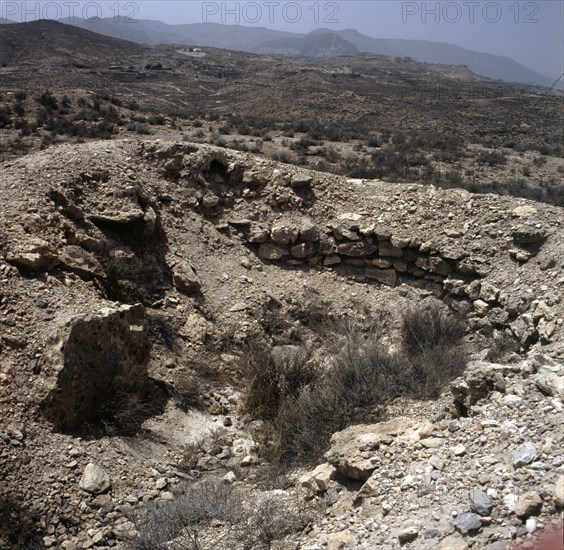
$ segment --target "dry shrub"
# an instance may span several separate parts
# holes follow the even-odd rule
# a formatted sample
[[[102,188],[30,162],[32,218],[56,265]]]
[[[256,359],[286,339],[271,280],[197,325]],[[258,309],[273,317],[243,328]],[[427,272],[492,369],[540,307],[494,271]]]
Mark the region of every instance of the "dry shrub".
[[[432,398],[437,397],[448,382],[462,373],[466,365],[466,351],[463,344],[464,324],[460,318],[444,314],[439,308],[421,308],[405,314],[401,335],[402,344],[398,352],[392,352],[383,346],[380,332],[375,325],[367,337],[350,325],[343,325],[345,343],[332,359],[330,366],[324,369],[312,364],[288,361],[283,369],[273,360],[271,351],[265,346],[253,348],[245,363],[248,382],[244,404],[248,413],[265,421],[262,433],[258,434],[259,444],[269,459],[294,460],[298,459],[315,460],[326,450],[332,434],[356,423],[380,421],[383,417],[384,407],[397,397]]]
[[[247,385],[244,397],[243,409],[258,418],[271,419],[275,418],[279,411],[283,402],[289,399],[297,397],[301,389],[317,378],[317,373],[312,364],[307,362],[307,357],[303,357],[294,346],[286,346],[286,356],[275,359],[270,348],[261,342],[256,341],[250,343],[249,347],[243,358],[243,368]]]
[[[440,346],[452,347],[460,344],[465,332],[465,326],[463,321],[460,317],[453,315],[448,315],[436,306],[421,308],[409,311],[404,315],[402,330],[402,339],[405,350],[409,356],[428,351]]]
[[[131,386],[131,373],[127,373],[116,378],[108,384],[105,394],[100,400],[96,412],[95,423],[100,422],[109,436],[136,436],[142,429],[142,425],[148,418],[162,412],[166,398],[158,387],[148,383],[146,392],[139,391],[139,386]]]
[[[243,507],[242,494],[230,485],[217,480],[206,480],[191,487],[186,493],[175,500],[153,504],[131,514],[130,518],[137,532],[129,542],[130,547],[136,550],[203,550],[204,546],[201,541],[201,530],[206,528],[215,519],[229,525],[237,524],[241,521]]]
[[[250,514],[239,538],[243,539],[246,548],[267,549],[272,548],[272,543],[281,539],[293,533],[302,531],[311,520],[311,516],[306,512],[303,506],[303,499],[290,499],[282,495],[277,491],[271,491],[259,495],[253,510]]]
[[[183,495],[173,501],[153,504],[133,513],[130,517],[137,534],[130,539],[130,547],[136,550],[200,550],[206,548],[222,549],[229,548],[267,549],[272,547],[272,542],[283,538],[289,534],[303,529],[310,522],[310,516],[304,512],[302,501],[292,500],[283,492],[271,491],[259,494],[259,498],[216,479],[201,482],[193,486]],[[213,543],[208,540],[203,541],[202,533],[214,520],[222,523],[224,528],[222,532],[215,530]]]

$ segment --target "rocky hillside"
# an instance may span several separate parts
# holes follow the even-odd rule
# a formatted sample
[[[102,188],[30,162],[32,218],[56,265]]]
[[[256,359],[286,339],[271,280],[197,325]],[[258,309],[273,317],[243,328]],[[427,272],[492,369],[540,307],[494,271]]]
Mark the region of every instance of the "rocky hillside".
[[[208,145],[145,139],[58,146],[2,164],[0,228],[0,465],[0,546],[4,548],[239,548],[341,548],[486,549],[543,548],[545,537],[560,529],[563,498],[562,426],[564,389],[562,302],[564,233],[561,208],[526,200],[425,186],[343,178]],[[406,312],[420,307],[444,311],[462,321],[471,360],[464,372],[429,400],[399,391],[353,425],[335,433],[322,454],[287,463],[267,453],[275,435],[250,407],[244,368],[254,341],[264,342],[271,355],[258,365],[308,372],[308,368],[334,369],[351,327],[361,327],[360,359],[375,334],[392,358],[399,348],[402,320]],[[305,391],[315,391],[316,381],[308,377]]]

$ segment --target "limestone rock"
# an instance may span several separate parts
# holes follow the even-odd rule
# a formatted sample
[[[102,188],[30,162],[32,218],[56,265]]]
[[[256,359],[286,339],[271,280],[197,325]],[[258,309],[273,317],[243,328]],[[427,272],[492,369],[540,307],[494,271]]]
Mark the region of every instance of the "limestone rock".
[[[459,414],[464,416],[469,409],[471,407],[486,397],[498,387],[505,372],[511,372],[514,367],[481,361],[476,361],[468,364],[467,368],[462,378],[459,378],[452,382],[450,388],[454,398],[454,404]]]
[[[59,253],[60,263],[72,271],[76,272],[79,274],[101,278],[105,278],[105,273],[103,268],[95,257],[81,247],[76,245],[71,245],[63,248]]]
[[[179,259],[179,260],[174,259],[174,264],[172,268],[173,280],[175,286],[179,292],[190,295],[199,293],[201,289],[201,284],[192,266],[187,261]]]
[[[118,382],[130,394],[144,395],[148,378],[146,368],[149,357],[150,347],[144,309],[141,305],[125,306],[115,309],[106,309],[97,314],[76,316],[63,323],[47,344],[40,360],[40,375],[36,384],[38,399],[41,409],[57,430],[66,431],[78,428],[83,422],[95,419],[99,408],[109,396],[111,384]]]
[[[522,205],[524,206],[519,206],[515,208],[512,210],[512,214],[516,217],[523,218],[527,218],[533,216],[537,213],[537,209],[530,205]]]
[[[352,549],[355,541],[354,535],[348,530],[345,530],[340,532],[329,535],[328,540],[327,546],[327,550],[339,550]]]
[[[202,206],[207,209],[208,209],[214,208],[219,205],[220,201],[220,198],[216,195],[212,193],[207,193],[202,199]]]
[[[260,258],[268,260],[279,260],[288,255],[288,251],[286,248],[268,243],[263,243],[260,247],[258,254]]]
[[[352,479],[367,480],[376,468],[376,462],[374,458],[379,448],[380,442],[383,438],[390,439],[392,434],[399,439],[416,442],[419,438],[417,430],[422,420],[406,417],[397,417],[390,421],[369,425],[360,425],[352,426],[333,435],[331,439],[331,447],[325,456],[328,462],[332,464],[340,474]]]
[[[533,515],[538,515],[542,507],[542,500],[537,492],[530,491],[518,497],[517,502],[515,508],[515,513],[517,517],[525,519]]]
[[[417,538],[419,533],[417,527],[412,524],[405,525],[407,526],[402,527],[397,536],[400,543],[402,544],[408,542]]]
[[[496,301],[499,295],[500,290],[491,284],[485,282],[480,285],[480,298],[487,302],[492,302]]]
[[[271,238],[274,243],[279,244],[289,244],[292,240],[292,231],[290,227],[285,225],[277,225],[272,227],[271,232]]]
[[[330,464],[326,463],[318,466],[313,470],[300,477],[299,481],[300,485],[316,492],[325,492],[329,489],[330,481],[337,470]]]
[[[30,269],[38,271],[47,271],[59,263],[59,258],[57,253],[51,245],[42,239],[35,237],[25,237],[12,244],[13,245],[6,255],[6,261],[16,266]]]
[[[459,536],[455,535],[449,535],[441,541],[439,546],[439,550],[468,550],[469,547],[465,540]]]
[[[316,245],[313,243],[301,243],[292,247],[290,251],[292,256],[297,259],[303,259],[314,254],[316,250]]]
[[[97,495],[108,491],[111,487],[111,483],[108,473],[101,467],[94,463],[89,463],[84,470],[80,483],[80,488],[87,492]]]
[[[534,377],[534,380],[538,388],[547,395],[554,397],[564,398],[564,369],[562,366],[552,367],[543,365],[539,369],[537,373]]]

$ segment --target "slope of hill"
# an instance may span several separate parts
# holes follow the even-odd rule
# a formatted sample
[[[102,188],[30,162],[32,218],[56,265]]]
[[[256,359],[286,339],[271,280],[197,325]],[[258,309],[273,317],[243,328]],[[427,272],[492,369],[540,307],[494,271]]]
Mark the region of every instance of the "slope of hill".
[[[4,476],[1,495],[0,548],[127,548],[139,536],[132,548],[254,548],[299,548],[411,549],[476,547],[490,550],[528,543],[543,549],[542,536],[560,528],[564,478],[558,443],[562,436],[562,376],[561,271],[556,262],[564,240],[561,209],[520,199],[371,181],[366,184],[200,144],[148,139],[66,145],[0,164],[0,347],[0,462]],[[248,402],[262,390],[245,378],[247,357],[260,343],[263,355],[256,355],[268,407],[281,403],[279,414],[294,445],[297,463],[276,462],[277,423]],[[412,368],[399,352],[385,359],[384,350],[397,347],[404,313],[416,309],[435,320],[420,327],[412,341],[426,352]],[[467,331],[467,346],[477,351],[467,373],[451,382],[444,368],[458,326]],[[316,371],[332,373],[346,364],[341,385],[320,396],[309,382]],[[492,363],[482,360],[492,348],[488,333],[510,341],[516,353]],[[298,460],[307,443],[318,451],[311,473]],[[307,424],[289,404],[312,395]],[[433,399],[418,399],[414,390],[437,383]],[[468,355],[460,345],[453,360],[460,374]],[[397,361],[408,370],[401,389],[392,382],[402,371]],[[450,339],[431,340],[443,323]],[[518,261],[510,253],[515,249],[531,259]],[[346,401],[331,400],[347,390]]]
[[[63,26],[58,22],[46,20],[34,21],[36,22],[5,25],[0,26],[1,49],[0,53],[3,65],[11,65],[18,63],[35,62],[44,63],[50,60],[71,61],[99,62],[108,66],[117,61],[123,62],[131,55],[138,55],[145,51],[147,47],[128,41],[109,37],[67,25]]]
[[[355,46],[341,37],[333,33],[319,33],[321,34],[307,35],[302,38],[288,39],[278,39],[266,42],[259,47],[255,49],[255,53],[273,55],[283,55],[313,57],[336,56],[349,55],[347,56],[358,55],[359,51]]]
[[[68,23],[111,36],[141,43],[165,43],[194,44],[240,51],[264,53],[274,53],[282,55],[302,55],[303,41],[298,47],[294,39],[304,39],[309,35],[277,31],[261,27],[247,27],[239,25],[224,25],[213,23],[204,23],[171,25],[149,20],[115,22],[111,19],[102,20],[93,23],[75,18]],[[530,69],[507,57],[468,50],[453,44],[418,40],[384,39],[372,38],[352,29],[337,31],[326,29],[319,29],[308,34],[336,34],[350,43],[361,52],[412,58],[422,62],[466,65],[474,72],[481,75],[510,82],[535,83],[544,86],[551,86],[553,80]],[[310,51],[306,45],[306,51]]]
[[[407,56],[422,62],[428,62],[444,64],[466,65],[474,72],[481,75],[510,82],[535,83],[544,86],[551,86],[553,80],[530,69],[520,64],[508,57],[472,51],[453,44],[420,40],[384,39],[371,38],[352,29],[342,30],[336,33],[364,52],[377,53],[384,55]]]
[[[462,66],[423,64],[408,58],[373,55],[290,59],[209,48],[133,44],[53,21],[0,26],[0,139],[0,175],[0,548],[14,550],[204,549],[419,550],[560,548],[564,499],[564,467],[561,449],[564,418],[563,219],[561,207],[522,198],[462,189],[462,174],[480,185],[486,175],[513,177],[510,192],[540,180],[539,197],[549,196],[549,177],[564,174],[561,134],[562,105],[557,97],[515,94],[513,88],[474,74]],[[445,190],[439,183],[456,168],[460,170]],[[313,163],[324,157],[338,173]],[[294,161],[274,157],[282,151],[297,155]]]

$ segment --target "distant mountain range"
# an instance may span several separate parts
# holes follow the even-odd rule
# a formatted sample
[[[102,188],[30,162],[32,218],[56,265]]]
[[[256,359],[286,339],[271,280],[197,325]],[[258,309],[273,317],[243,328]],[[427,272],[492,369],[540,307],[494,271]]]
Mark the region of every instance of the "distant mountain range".
[[[362,52],[400,57],[408,57],[423,62],[467,66],[472,72],[491,78],[509,82],[534,83],[544,86],[550,86],[554,80],[526,67],[508,57],[472,51],[453,44],[420,40],[388,39],[372,38],[353,29],[334,31],[327,29],[318,29],[310,33],[304,34],[273,30],[261,27],[250,27],[212,23],[179,24],[173,25],[151,20],[101,19],[93,22],[78,18],[60,20],[61,22],[79,27],[104,35],[143,44],[176,44],[206,46],[260,54],[308,57],[354,55]]]

